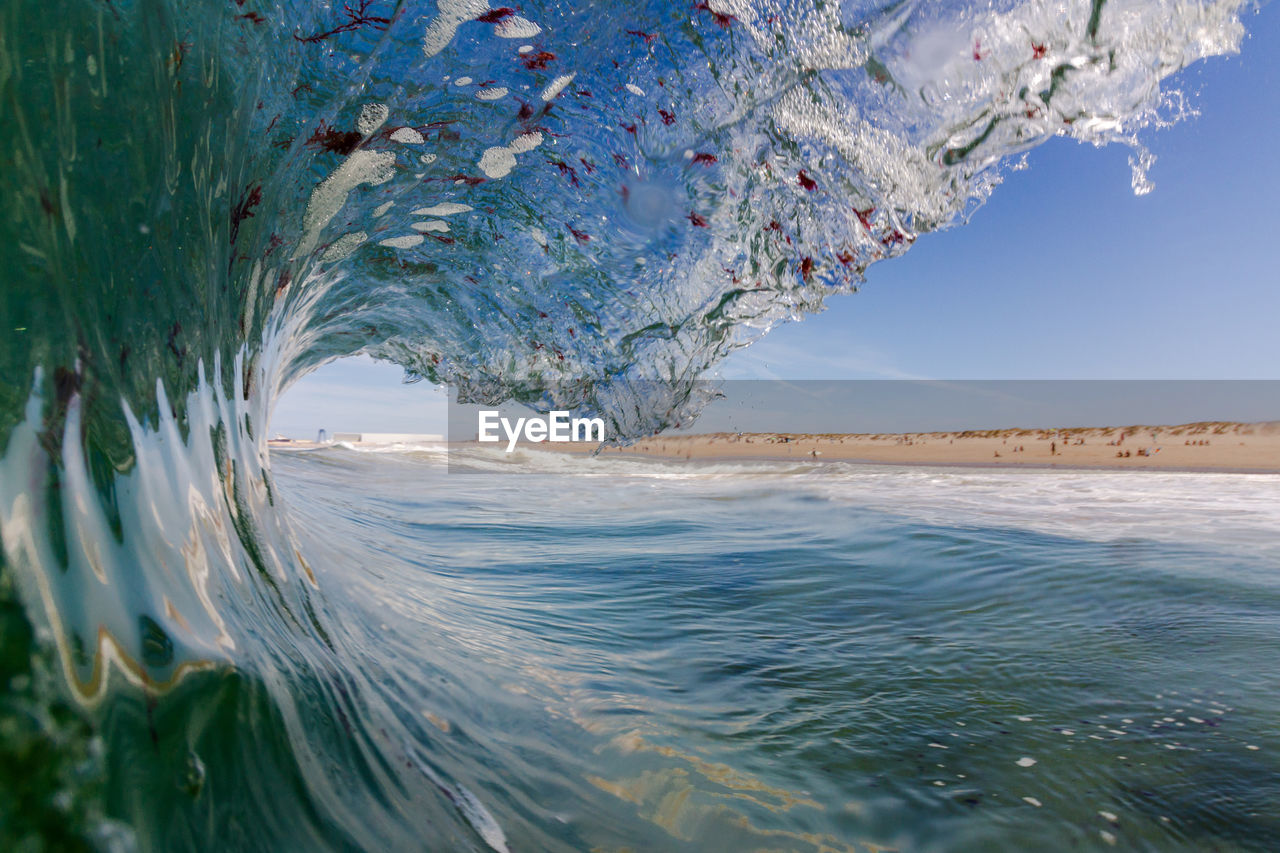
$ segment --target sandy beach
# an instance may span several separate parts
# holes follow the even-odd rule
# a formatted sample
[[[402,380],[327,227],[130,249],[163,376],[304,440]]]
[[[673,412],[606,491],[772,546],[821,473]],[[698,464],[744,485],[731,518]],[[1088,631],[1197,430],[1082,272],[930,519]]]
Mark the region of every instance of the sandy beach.
[[[872,464],[943,465],[995,467],[1054,467],[1280,473],[1280,423],[1201,422],[1177,425],[1139,425],[1051,430],[1014,428],[978,431],[854,434],[756,433],[720,433],[652,436],[624,448],[604,448],[602,454],[696,461],[739,460],[751,459],[861,462]],[[519,443],[521,450],[586,454],[596,452],[596,443]],[[270,440],[268,447],[281,450],[311,450],[326,446],[305,440]],[[384,446],[375,443],[357,442],[350,444],[357,449]],[[461,442],[465,446],[481,446],[474,442]]]
[[[1147,468],[1168,470],[1280,472],[1280,422],[1248,424],[1229,422],[1202,422],[1178,425],[1140,425],[1049,430],[1008,428],[999,430],[889,434],[791,434],[787,433],[672,435],[650,437],[625,448],[608,448],[602,453],[704,461],[755,459],[784,460],[816,460],[895,464],[1019,467],[1067,467],[1121,469]],[[596,448],[583,444],[521,444],[522,448],[587,454]]]

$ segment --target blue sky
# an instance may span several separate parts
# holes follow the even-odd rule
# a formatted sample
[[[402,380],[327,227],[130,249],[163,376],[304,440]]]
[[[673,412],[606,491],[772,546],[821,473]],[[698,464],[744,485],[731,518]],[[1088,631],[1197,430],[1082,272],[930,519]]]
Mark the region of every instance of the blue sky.
[[[967,225],[922,238],[907,256],[871,268],[861,293],[830,299],[826,312],[776,329],[762,341],[725,361],[719,372],[727,378],[845,379],[908,378],[992,379],[1280,379],[1280,165],[1275,150],[1280,97],[1280,9],[1271,4],[1246,18],[1247,37],[1240,55],[1197,63],[1175,79],[1201,115],[1143,137],[1158,159],[1151,173],[1156,189],[1142,198],[1132,195],[1127,149],[1117,146],[1100,149],[1057,138],[1030,153],[1028,170],[1011,174]],[[359,357],[330,364],[299,382],[277,405],[272,430],[312,438],[317,430],[444,432],[444,394],[424,383],[402,386],[400,368]]]

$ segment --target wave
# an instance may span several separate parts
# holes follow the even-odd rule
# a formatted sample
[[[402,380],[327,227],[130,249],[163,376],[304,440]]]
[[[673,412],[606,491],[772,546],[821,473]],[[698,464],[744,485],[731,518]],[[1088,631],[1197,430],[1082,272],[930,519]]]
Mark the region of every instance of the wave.
[[[0,525],[6,638],[7,709],[28,739],[5,737],[15,759],[44,743],[49,771],[40,780],[4,775],[5,829],[99,846],[397,846],[460,832],[502,849],[480,800],[423,751],[424,733],[390,721],[378,693],[334,634],[335,616],[270,473],[264,438],[274,400],[303,374],[334,358],[360,353],[402,364],[409,377],[451,383],[470,401],[532,400],[605,416],[614,435],[637,436],[693,416],[701,402],[693,380],[733,349],[857,286],[868,265],[903,254],[921,235],[962,222],[988,197],[1018,155],[1054,136],[1131,146],[1135,191],[1150,190],[1140,132],[1188,111],[1166,78],[1195,60],[1237,50],[1246,4],[1229,0],[846,4],[708,0],[688,5],[527,2],[518,10],[477,0],[348,3],[17,0],[0,9],[0,136],[7,204],[0,258],[6,273],[0,370]],[[216,810],[244,778],[296,794],[288,805],[239,805],[254,817],[223,822]],[[423,775],[437,779],[443,799],[418,794]],[[213,757],[220,737],[241,748]]]
[[[1050,469],[1001,470],[964,467],[763,460],[681,462],[662,457],[582,456],[547,450],[501,450],[434,446],[425,451],[412,447],[382,451],[447,470],[452,475],[511,473],[650,483],[708,484],[713,490],[729,487],[801,490],[836,504],[853,504],[934,526],[1018,529],[1080,541],[1182,542],[1187,531],[1207,516],[1220,517],[1212,530],[1198,531],[1198,544],[1261,558],[1277,550],[1271,530],[1280,523],[1280,507],[1271,498],[1268,478],[1228,473]],[[1191,500],[1182,495],[1182,486],[1190,483],[1204,485],[1204,494]]]

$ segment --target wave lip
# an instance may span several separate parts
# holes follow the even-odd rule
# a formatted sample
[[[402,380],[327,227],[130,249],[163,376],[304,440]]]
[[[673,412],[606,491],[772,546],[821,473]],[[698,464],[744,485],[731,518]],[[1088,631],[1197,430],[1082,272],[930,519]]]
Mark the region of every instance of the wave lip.
[[[288,157],[311,165],[294,186],[295,204],[306,198],[300,236],[277,227],[297,269],[267,270],[305,335],[288,345],[289,376],[334,356],[360,351],[402,364],[411,375],[454,384],[470,399],[492,402],[562,380],[580,387],[556,402],[602,413],[622,434],[642,435],[695,412],[700,401],[674,396],[661,413],[627,391],[635,381],[684,382],[777,323],[819,309],[827,296],[856,288],[869,264],[903,254],[920,235],[961,222],[999,184],[1001,164],[1054,136],[1134,147],[1135,191],[1147,191],[1151,158],[1138,141],[1141,129],[1175,120],[1186,111],[1176,92],[1161,90],[1166,77],[1197,59],[1238,49],[1242,4],[1162,1],[1117,6],[1091,3],[875,7],[853,4],[808,7],[766,2],[695,6],[678,27],[663,21],[663,9],[639,7],[625,30],[590,7],[534,6],[517,15],[476,2],[445,2],[433,14],[362,24],[288,46],[310,70],[318,52],[329,51],[317,74],[341,67],[370,81],[319,117],[285,110],[270,119]],[[519,48],[504,37],[517,20],[541,31]],[[524,93],[492,100],[473,96],[476,87]],[[324,92],[326,80],[303,84]]]

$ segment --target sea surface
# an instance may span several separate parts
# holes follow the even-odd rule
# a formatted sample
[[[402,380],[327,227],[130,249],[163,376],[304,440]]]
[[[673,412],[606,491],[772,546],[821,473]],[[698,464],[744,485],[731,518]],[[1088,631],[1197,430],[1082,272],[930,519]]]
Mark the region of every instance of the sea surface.
[[[726,465],[564,457],[549,453],[446,455],[441,450],[331,451],[275,453],[277,489],[316,550],[312,566],[341,620],[344,667],[392,720],[363,718],[378,749],[414,764],[406,784],[452,788],[458,813],[497,849],[798,850],[1024,850],[1028,849],[1267,850],[1280,839],[1280,654],[1280,548],[1280,507],[1274,476],[1080,471],[1006,471],[789,463]]]
[[[265,443],[275,402],[302,376],[342,356],[370,355],[486,406],[512,401],[602,418],[620,442],[692,422],[707,400],[697,382],[731,352],[856,290],[872,264],[893,262],[927,234],[962,225],[1034,147],[1057,137],[1130,150],[1134,192],[1151,192],[1149,136],[1195,111],[1177,73],[1199,61],[1238,52],[1256,5],[1238,0],[875,0],[489,1],[483,0],[6,0],[0,15],[0,850],[776,850],[1277,849],[1277,629],[1276,480],[1245,476],[807,467],[671,467],[656,462],[471,459],[477,474],[450,473],[436,452],[273,454]],[[1107,275],[1082,254],[1081,274]]]

